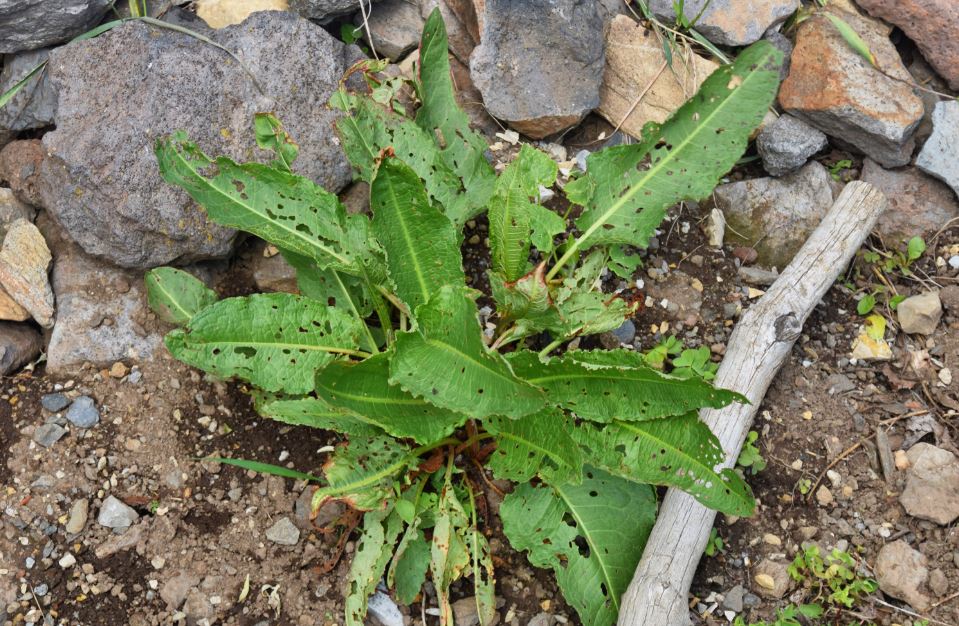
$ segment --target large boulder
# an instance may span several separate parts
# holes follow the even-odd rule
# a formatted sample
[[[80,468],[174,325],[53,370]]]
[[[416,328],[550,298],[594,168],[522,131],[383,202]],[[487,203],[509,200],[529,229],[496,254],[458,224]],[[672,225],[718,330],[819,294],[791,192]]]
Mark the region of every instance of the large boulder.
[[[481,42],[472,53],[470,64],[473,79],[490,114],[509,123],[515,129],[533,138],[541,138],[570,127],[599,105],[599,93],[605,63],[603,21],[595,3],[575,0],[530,0],[521,3],[510,0],[487,0],[482,21]]]
[[[0,108],[0,130],[19,132],[24,130],[41,128],[53,124],[56,107],[56,95],[45,72],[26,83],[7,104]],[[0,93],[4,93],[25,77],[40,63],[46,60],[49,54],[49,49],[39,49],[6,56],[3,63],[3,70],[0,74]]]
[[[767,30],[782,23],[800,7],[800,0],[686,0],[682,6],[684,17],[691,22],[695,19],[695,28],[711,41],[718,44],[730,46],[741,46],[750,44],[762,38]],[[677,3],[672,0],[650,0],[648,6],[657,18],[668,23],[674,22],[677,16],[676,9]]]
[[[212,34],[215,41],[236,54],[250,73],[222,50],[184,34],[131,21],[93,40],[75,42],[51,52],[48,72],[59,95],[56,129],[42,138],[48,156],[41,162],[38,189],[41,202],[87,253],[106,258],[123,267],[143,269],[163,264],[226,256],[231,250],[236,231],[213,224],[187,194],[161,180],[153,148],[158,137],[181,128],[210,155],[225,154],[237,160],[266,159],[267,155],[256,149],[251,122],[256,111],[275,111],[301,147],[296,170],[334,192],[350,181],[351,172],[332,129],[336,114],[325,105],[354,53],[317,25],[287,12],[262,12]]]
[[[114,2],[113,0],[0,0],[0,55],[39,48],[59,43],[78,35],[96,25]]]
[[[959,89],[959,38],[955,37],[959,29],[959,4],[954,0],[857,0],[857,4],[867,10],[870,14],[883,19],[901,28],[905,34],[917,44],[923,55],[953,89]]]
[[[914,147],[913,134],[922,119],[924,111],[923,102],[907,84],[912,81],[888,35],[887,28],[873,19],[832,8],[866,40],[879,66],[874,67],[854,50],[825,16],[815,16],[803,22],[798,31],[789,74],[780,89],[779,101],[788,112],[860,151],[885,167],[893,167],[908,164]]]

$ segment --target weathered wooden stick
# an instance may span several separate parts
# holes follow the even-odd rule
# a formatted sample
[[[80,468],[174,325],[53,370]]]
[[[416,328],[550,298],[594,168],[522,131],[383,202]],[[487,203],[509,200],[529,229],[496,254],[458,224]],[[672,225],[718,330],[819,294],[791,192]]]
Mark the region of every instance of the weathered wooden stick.
[[[743,316],[732,333],[725,356],[715,379],[716,386],[741,392],[751,404],[735,404],[719,410],[704,409],[699,416],[714,431],[727,455],[725,467],[734,465],[756,413],[772,380],[786,359],[807,318],[864,241],[887,205],[886,196],[867,183],[853,182],[847,185],[821,223],[772,286]],[[617,626],[684,626],[690,623],[687,594],[717,514],[681,491],[669,489],[633,579],[622,600]]]

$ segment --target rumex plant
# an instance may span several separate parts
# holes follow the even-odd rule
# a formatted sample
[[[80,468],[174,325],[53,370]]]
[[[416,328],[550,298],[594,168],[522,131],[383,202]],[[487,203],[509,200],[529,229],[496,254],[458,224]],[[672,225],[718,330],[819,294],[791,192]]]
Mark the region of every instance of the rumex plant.
[[[163,178],[187,191],[213,221],[254,234],[276,246],[297,272],[299,294],[274,293],[222,299],[180,269],[160,268],[147,274],[151,303],[161,317],[182,327],[167,334],[166,344],[174,357],[217,376],[249,381],[259,413],[283,422],[336,431],[346,437],[322,466],[322,479],[260,464],[259,468],[322,482],[313,498],[314,512],[336,500],[363,514],[346,597],[346,624],[363,624],[368,598],[383,581],[400,603],[414,602],[429,577],[443,624],[452,624],[450,585],[471,576],[481,623],[490,623],[495,607],[487,495],[500,489],[490,478],[515,483],[498,510],[504,535],[537,566],[554,569],[559,586],[586,625],[611,625],[656,515],[655,485],[678,486],[709,506],[738,516],[752,513],[755,504],[747,486],[735,471],[717,468],[725,459],[717,440],[697,416],[697,410],[743,400],[738,394],[714,388],[699,375],[671,376],[649,367],[643,355],[627,349],[588,351],[566,347],[575,338],[616,329],[638,304],[602,288],[604,271],[612,264],[622,265],[628,246],[644,247],[668,208],[683,199],[704,197],[739,158],[777,91],[780,54],[762,42],[713,74],[694,97],[663,125],[649,124],[638,144],[613,147],[590,156],[587,171],[564,188],[577,216],[572,222],[539,202],[540,189],[556,185],[557,166],[546,154],[526,145],[499,175],[486,159],[486,145],[454,101],[443,21],[435,11],[423,31],[418,76],[412,80],[382,78],[383,63],[367,61],[355,66],[369,88],[356,93],[341,85],[330,104],[343,112],[336,129],[357,178],[370,184],[370,214],[348,214],[335,196],[292,171],[298,147],[272,114],[255,116],[256,144],[274,154],[271,163],[237,163],[225,157],[209,158],[180,131],[159,140],[156,151]],[[468,288],[461,251],[463,225],[485,213],[489,221],[490,294]],[[485,326],[479,322],[478,300],[496,305]]]

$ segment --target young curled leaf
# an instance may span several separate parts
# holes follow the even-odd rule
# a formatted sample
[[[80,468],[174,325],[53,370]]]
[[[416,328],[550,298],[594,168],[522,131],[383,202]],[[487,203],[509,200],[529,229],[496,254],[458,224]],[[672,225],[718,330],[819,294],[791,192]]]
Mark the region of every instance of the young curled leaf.
[[[314,514],[329,501],[342,501],[352,508],[364,511],[384,509],[393,497],[393,482],[400,473],[415,467],[417,460],[416,454],[406,446],[388,437],[353,438],[349,443],[339,446],[322,467],[327,484],[314,493],[312,504]]]

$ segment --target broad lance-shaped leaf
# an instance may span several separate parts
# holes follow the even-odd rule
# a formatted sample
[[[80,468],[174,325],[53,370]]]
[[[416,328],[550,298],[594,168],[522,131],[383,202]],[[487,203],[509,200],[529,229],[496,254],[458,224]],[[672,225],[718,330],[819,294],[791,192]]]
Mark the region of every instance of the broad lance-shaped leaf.
[[[416,123],[431,136],[438,130],[442,159],[463,182],[465,198],[464,211],[456,214],[447,213],[451,220],[458,225],[480,213],[486,206],[496,180],[495,172],[485,157],[488,146],[483,137],[470,128],[468,115],[456,103],[448,56],[449,50],[446,29],[439,8],[434,8],[426,22],[421,38],[418,94],[423,102],[416,114]]]
[[[315,372],[328,364],[335,358],[355,353],[360,330],[358,322],[340,311],[310,299],[283,293],[272,293],[225,299],[209,306],[193,317],[185,329],[173,331],[166,336],[166,345],[175,358],[223,378],[240,377],[267,391],[282,391],[292,394],[304,394],[313,390]]]
[[[697,378],[687,379],[674,378],[647,367],[638,366],[633,351],[614,350],[603,353],[607,365],[603,366],[581,361],[572,353],[543,362],[535,352],[519,351],[509,354],[507,358],[518,376],[545,390],[550,401],[585,419],[600,422],[609,422],[614,420],[641,421],[682,414],[705,407],[720,408],[740,398],[739,394],[724,389],[717,389]]]
[[[147,272],[144,279],[147,289],[147,299],[152,310],[165,322],[184,326],[201,310],[217,301],[217,294],[206,286],[203,282],[187,272],[170,267],[159,267]]]
[[[400,518],[391,507],[382,511],[370,511],[364,515],[362,531],[351,564],[345,602],[345,626],[364,626],[369,597],[373,594],[386,568],[403,525]]]
[[[437,406],[464,413],[476,419],[498,414],[516,419],[545,407],[546,399],[541,391],[515,376],[506,361],[498,354],[487,349],[483,342],[476,306],[466,287],[446,286],[416,310],[417,330],[397,335],[395,355],[390,366],[391,382]]]
[[[182,188],[205,209],[210,219],[220,224],[249,232],[280,247],[310,257],[322,267],[330,267],[361,276],[379,263],[369,245],[368,219],[364,216],[354,215],[348,216],[336,196],[327,192],[308,179],[259,163],[238,164],[226,157],[210,158],[188,139],[183,131],[157,140],[156,153],[163,179]]]
[[[540,185],[549,187],[556,181],[557,165],[548,155],[528,145],[523,145],[516,159],[510,163],[497,180],[494,193],[490,200],[488,209],[491,256],[493,270],[501,274],[508,281],[515,281],[525,274],[529,263],[530,241],[534,212],[536,208],[549,211],[533,203],[530,199],[538,197]],[[551,213],[559,222],[560,233],[565,225],[559,216]]]
[[[628,244],[644,247],[669,207],[684,199],[699,199],[709,195],[719,180],[736,162],[745,150],[750,135],[760,123],[777,92],[782,53],[767,42],[760,41],[743,51],[733,64],[720,67],[703,84],[697,93],[662,125],[650,124],[645,126],[641,143],[614,147],[592,154],[587,161],[587,174],[565,187],[569,199],[585,208],[576,222],[582,234],[569,246],[549,277],[582,249],[598,244]]]
[[[415,466],[418,458],[409,448],[390,437],[373,437],[369,438],[354,438],[347,444],[338,447],[322,468],[328,485],[315,491],[312,502],[313,511],[317,511],[327,502],[333,500],[341,501],[358,510],[372,510],[382,508],[393,496],[393,482],[398,474]]]
[[[259,414],[279,422],[288,424],[328,430],[355,437],[384,435],[383,429],[365,419],[343,410],[334,408],[324,401],[313,396],[300,396],[286,397],[255,391],[253,395],[255,409]]]
[[[450,220],[430,204],[421,181],[415,172],[407,165],[387,152],[382,157],[371,185],[371,207],[373,214],[372,231],[386,252],[388,273],[396,287],[396,293],[412,310],[424,303],[443,285],[464,285],[465,276],[462,266],[457,233]]]
[[[526,482],[537,476],[552,483],[579,482],[582,477],[583,458],[580,449],[570,434],[571,425],[561,409],[549,408],[515,420],[496,417],[483,421],[488,431],[495,435],[496,448],[489,460],[489,466],[497,478],[522,482]]]
[[[754,513],[755,502],[747,485],[735,471],[729,468],[716,471],[716,467],[724,462],[725,456],[715,436],[694,412],[684,416],[644,422],[626,422],[616,421],[606,425],[584,423],[572,433],[593,463],[617,475],[637,482],[676,487],[688,492],[704,505],[732,515],[745,516]]]
[[[553,569],[559,586],[567,602],[575,608],[584,626],[611,626],[616,623],[621,596],[631,580],[656,517],[656,499],[652,488],[616,477],[594,468],[587,467],[581,484],[542,485],[522,484],[504,499],[500,509],[504,532],[514,549],[528,551],[528,558],[534,566]]]
[[[364,421],[375,425],[396,437],[413,439],[419,443],[426,444],[442,439],[467,420],[466,415],[435,406],[389,383],[389,353],[381,353],[357,363],[336,362],[329,365],[316,375],[316,394],[330,405],[363,417]]]

